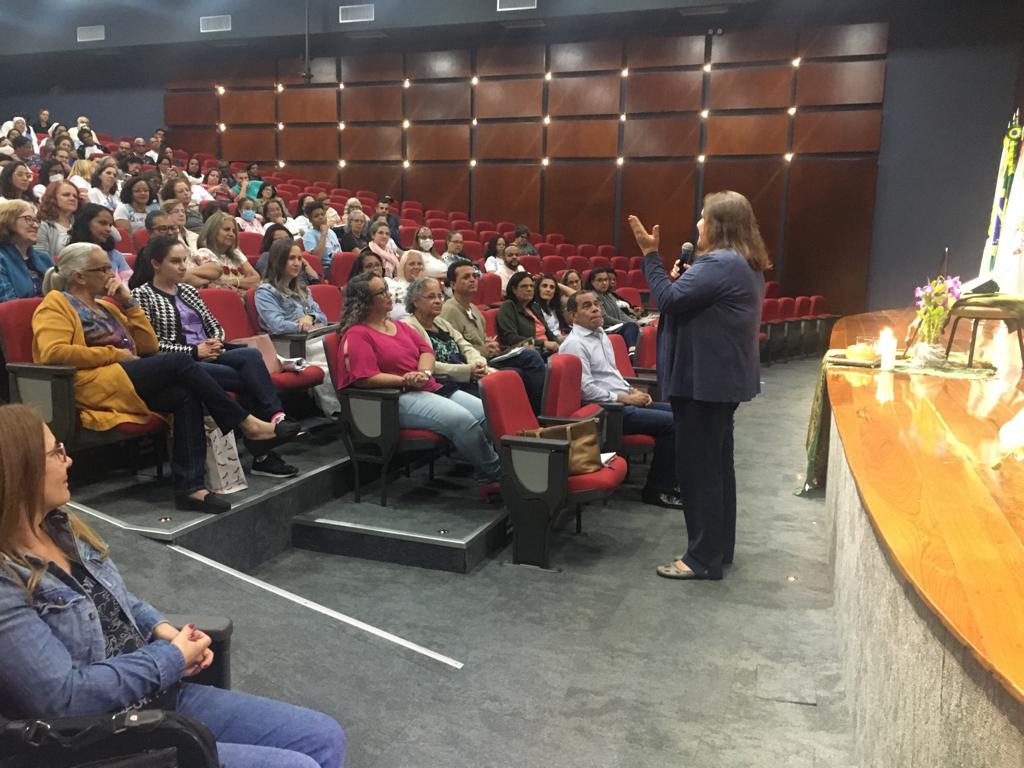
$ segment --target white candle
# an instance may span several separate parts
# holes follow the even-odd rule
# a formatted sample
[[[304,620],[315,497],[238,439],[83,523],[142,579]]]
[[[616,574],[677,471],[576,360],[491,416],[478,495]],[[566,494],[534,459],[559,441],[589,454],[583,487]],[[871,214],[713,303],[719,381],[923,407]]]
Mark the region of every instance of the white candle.
[[[877,345],[877,349],[881,358],[880,363],[881,370],[886,371],[891,371],[895,368],[897,344],[893,333],[890,328],[883,328],[880,333]]]

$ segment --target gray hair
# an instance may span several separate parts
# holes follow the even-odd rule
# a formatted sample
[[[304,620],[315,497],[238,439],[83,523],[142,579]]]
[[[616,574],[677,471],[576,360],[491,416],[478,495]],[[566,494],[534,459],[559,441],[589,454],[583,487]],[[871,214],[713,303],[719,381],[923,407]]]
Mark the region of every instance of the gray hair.
[[[56,290],[65,291],[70,284],[73,275],[80,273],[88,268],[89,258],[94,251],[102,251],[99,245],[92,243],[79,242],[70,244],[64,247],[60,252],[55,269],[49,276],[48,290]]]
[[[407,289],[405,297],[405,309],[409,314],[413,314],[416,302],[421,298],[427,289],[429,283],[436,283],[440,288],[440,281],[433,277],[425,276],[414,279]]]
[[[371,239],[381,228],[386,229],[390,232],[389,225],[385,221],[381,220],[377,220],[371,225],[370,229],[370,233]]]

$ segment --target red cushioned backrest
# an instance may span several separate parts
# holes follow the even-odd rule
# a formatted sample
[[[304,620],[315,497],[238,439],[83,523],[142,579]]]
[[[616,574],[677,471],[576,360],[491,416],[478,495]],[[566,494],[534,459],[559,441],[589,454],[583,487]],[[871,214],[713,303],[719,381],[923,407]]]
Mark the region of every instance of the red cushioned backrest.
[[[305,260],[309,265],[316,272],[318,277],[322,280],[324,277],[324,271],[321,259],[317,256],[305,250],[302,255]]]
[[[247,256],[259,256],[263,239],[263,235],[255,232],[241,232],[239,236],[239,247],[243,254]]]
[[[470,241],[479,242],[479,236],[477,232],[473,229],[461,228],[457,228],[455,231],[463,236],[464,241]]]
[[[417,210],[421,212],[425,210],[422,202],[411,199],[407,199],[402,202],[402,210],[411,209]]]
[[[649,288],[643,269],[632,269],[627,274],[626,284],[638,290],[646,290]]]
[[[498,308],[492,308],[481,311],[485,322],[485,335],[496,337],[498,336],[497,317],[499,310]]]
[[[253,328],[241,297],[234,290],[219,288],[205,288],[200,290],[200,295],[211,312],[225,330],[225,340],[248,337],[257,334],[258,330]]]
[[[564,234],[558,233],[548,233],[546,237],[547,242],[556,246],[560,245],[565,243],[565,238]]]
[[[635,256],[630,258],[630,264],[629,268],[632,272],[632,270],[643,270],[643,257]]]
[[[529,255],[522,255],[519,260],[522,267],[531,274],[537,274],[541,272],[542,264],[541,257]]]
[[[628,257],[620,256],[614,256],[610,258],[611,267],[617,271],[629,272],[630,268],[630,261]]]
[[[6,361],[12,363],[32,363],[32,342],[33,338],[32,323],[32,316],[43,299],[37,297],[29,298],[15,299],[0,303],[0,341]]]
[[[556,255],[557,251],[556,246],[546,242],[536,243],[535,248],[542,258]]]
[[[655,368],[657,364],[657,328],[651,324],[647,326],[641,326],[641,331],[637,346],[636,355],[636,365],[642,368]]]
[[[456,211],[449,211],[449,219],[453,222],[457,220],[468,220],[469,216],[468,212],[454,210]],[[454,225],[453,223],[453,228],[459,228]],[[471,223],[469,226],[472,227]]]
[[[320,307],[327,319],[331,323],[336,323],[340,321],[343,305],[343,300],[340,289],[336,286],[329,284],[314,284],[309,287],[312,297]]]
[[[548,358],[542,413],[546,416],[567,418],[581,407],[582,365],[577,355],[557,353]]]
[[[515,228],[515,223],[510,221],[498,221],[496,227],[500,232],[513,231]]]
[[[337,390],[337,366],[340,341],[340,335],[336,332],[332,332],[324,335],[323,341],[326,359],[328,364],[329,374],[331,381]]]
[[[538,423],[530,405],[521,376],[513,371],[502,369],[480,379],[480,386],[488,427],[495,440],[499,441],[502,436],[517,435],[521,430],[538,428]]]
[[[618,257],[618,252],[615,246],[606,244],[598,246],[596,255],[612,259]]]
[[[562,243],[557,246],[556,254],[567,259],[571,257],[577,256],[577,250],[575,245],[566,243]]]
[[[642,307],[642,298],[639,290],[633,287],[627,285],[623,286],[625,280],[621,280],[617,285],[616,290],[616,294],[622,299],[626,301],[633,307]]]
[[[594,258],[598,256],[596,245],[584,243],[577,245],[577,253],[581,256],[583,256],[589,259],[593,262]],[[610,265],[606,257],[604,262],[601,263],[606,266]]]
[[[811,303],[810,314],[815,315],[819,315],[826,314],[825,305],[825,297],[822,295],[815,295],[811,297]]]
[[[418,226],[399,226],[399,247],[408,248],[415,246],[414,240]]]
[[[566,260],[568,270],[569,269],[573,269],[580,272],[589,268],[589,260],[584,257],[576,255],[571,255]]]
[[[485,220],[477,220],[474,225],[474,229],[479,233],[489,230],[495,230],[495,224],[493,221]]]
[[[615,333],[610,333],[608,337],[612,345],[615,357],[616,366],[621,374],[627,378],[636,376],[635,370],[628,354],[628,349],[624,337]]]
[[[470,260],[477,261],[481,259],[483,254],[483,244],[474,240],[464,240],[463,250],[463,254],[469,258]]]
[[[451,228],[455,230],[467,230],[472,229],[475,237],[477,231],[472,222],[467,219],[459,218],[455,218],[453,213],[451,220]]]
[[[810,314],[811,304],[811,298],[807,296],[798,296],[795,301],[795,315],[798,317],[803,317]]]
[[[150,235],[150,234],[146,229],[142,228],[132,232],[131,242],[132,246],[136,253],[140,251],[147,245]]]
[[[567,269],[567,264],[565,259],[556,255],[547,255],[542,258],[542,267],[544,274],[555,274],[560,271]]]
[[[244,303],[248,320],[252,328],[256,329],[260,329],[259,317],[255,302],[255,288],[251,288],[246,291]]]
[[[447,212],[439,209],[427,209],[424,214],[426,219],[436,219],[443,220],[447,225],[448,217]]]
[[[782,297],[778,299],[779,305],[779,312],[778,316],[780,320],[788,320],[795,317],[795,300],[791,297]]]
[[[780,282],[768,280],[765,284],[765,298],[778,298],[780,291]]]
[[[484,243],[489,243],[491,239],[497,237],[499,234],[497,230],[491,229],[484,229],[479,231],[480,237],[480,241]]]
[[[766,298],[763,302],[761,321],[763,323],[773,322],[779,318],[779,300],[776,298]]]
[[[432,228],[440,228],[448,230],[448,222],[445,218],[427,217],[425,220],[425,226]]]
[[[438,245],[440,245],[446,242],[447,235],[449,230],[445,227],[441,226],[430,226],[429,221],[426,226],[430,227],[432,237]]]
[[[610,268],[611,266],[610,259],[594,255],[589,257],[589,265],[591,269],[602,268]],[[580,255],[584,256],[582,250],[583,246],[580,246]]]
[[[502,296],[501,279],[496,273],[484,273],[480,278],[478,282],[478,289],[476,295],[479,299],[474,303],[487,304],[499,304],[502,300]]]
[[[337,252],[332,259],[331,266],[330,283],[339,287],[343,287],[347,284],[350,272],[359,255],[356,252]]]

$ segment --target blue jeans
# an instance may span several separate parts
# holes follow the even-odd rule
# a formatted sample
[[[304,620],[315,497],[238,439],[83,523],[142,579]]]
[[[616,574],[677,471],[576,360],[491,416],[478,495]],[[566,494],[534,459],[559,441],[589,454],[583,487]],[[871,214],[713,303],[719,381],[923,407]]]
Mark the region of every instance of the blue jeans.
[[[611,332],[623,336],[629,349],[636,346],[640,333],[640,326],[634,322],[624,322],[620,328]]]
[[[201,722],[212,732],[217,742],[218,756],[226,768],[340,768],[344,762],[346,738],[341,726],[332,718],[322,713],[269,699],[204,685],[184,683],[178,697],[178,712]]]
[[[282,405],[259,350],[254,347],[225,350],[215,361],[199,361],[199,366],[226,390],[237,394],[243,407],[258,418],[269,421],[276,413],[284,411]]]
[[[401,427],[429,430],[445,436],[452,442],[461,456],[476,468],[478,480],[482,482],[496,482],[500,477],[500,461],[483,428],[485,417],[481,399],[459,389],[447,398],[433,393],[421,391],[404,393],[399,398],[399,423]]]
[[[660,492],[675,492],[676,484],[676,456],[674,420],[671,406],[666,403],[655,402],[646,407],[625,406],[623,410],[623,434],[628,435],[638,434],[649,435],[655,439],[654,455],[645,486]]]

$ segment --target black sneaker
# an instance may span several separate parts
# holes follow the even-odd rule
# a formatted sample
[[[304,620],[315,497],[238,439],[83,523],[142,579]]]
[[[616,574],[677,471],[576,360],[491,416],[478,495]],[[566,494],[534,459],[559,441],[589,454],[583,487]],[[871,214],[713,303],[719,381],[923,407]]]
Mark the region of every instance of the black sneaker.
[[[285,462],[275,453],[271,451],[262,456],[254,458],[251,471],[251,475],[258,475],[270,477],[284,478],[296,476],[299,472],[298,468]]]
[[[672,492],[659,491],[652,489],[644,488],[641,494],[641,498],[644,503],[657,506],[674,509],[683,509],[683,505],[679,496]]]

